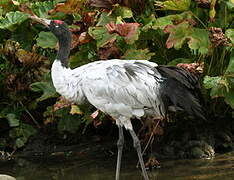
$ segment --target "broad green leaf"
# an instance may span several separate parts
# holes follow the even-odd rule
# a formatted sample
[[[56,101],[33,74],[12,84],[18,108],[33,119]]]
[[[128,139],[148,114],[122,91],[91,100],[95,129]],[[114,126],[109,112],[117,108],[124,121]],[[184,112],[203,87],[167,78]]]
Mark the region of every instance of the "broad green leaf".
[[[9,136],[14,139],[16,139],[16,140],[15,144],[16,148],[20,148],[23,147],[28,140],[28,138],[36,133],[36,130],[30,125],[22,123],[19,123],[21,124],[17,127],[12,129],[10,132]]]
[[[110,34],[106,28],[104,27],[90,27],[88,30],[89,35],[97,41],[97,46],[98,48],[102,47],[110,42],[114,42],[115,41],[117,36],[119,35],[115,34]]]
[[[226,70],[225,74],[229,74],[233,75],[234,78],[234,52],[233,50],[230,56],[230,59],[229,64]]]
[[[27,141],[27,139],[23,137],[20,137],[16,139],[15,144],[17,148],[20,148],[24,146]]]
[[[195,60],[192,59],[184,58],[177,58],[173,60],[168,63],[168,65],[172,65],[175,66],[180,63],[191,63]]]
[[[175,21],[183,21],[185,19],[191,19],[192,17],[190,13],[184,12],[185,13],[170,15],[157,18],[155,18],[155,15],[151,15],[150,17],[144,19],[144,24],[146,25],[142,27],[142,30],[145,31],[149,29],[162,29],[162,30],[168,25],[173,25]]]
[[[233,110],[234,108],[234,89],[231,89],[230,91],[225,94],[225,102],[230,105]]]
[[[136,60],[150,60],[151,58],[154,54],[155,53],[151,53],[148,49],[129,49],[129,51],[128,49],[122,57],[123,59]]]
[[[49,10],[53,9],[55,5],[55,2],[53,1],[44,1],[42,2],[36,2],[31,4],[31,8],[32,10],[38,17],[43,18],[48,18],[49,16],[48,14]]]
[[[117,17],[119,16],[124,19],[125,18],[129,18],[133,17],[133,13],[132,13],[131,9],[130,9],[127,7],[119,6],[115,6],[114,10],[113,11],[113,15]]]
[[[75,68],[79,66],[81,66],[85,64],[87,64],[87,60],[89,61],[93,61],[97,59],[96,46],[97,45],[93,42],[94,43],[88,43],[84,44],[79,47],[79,51],[77,51],[74,55],[70,56],[69,60],[69,64],[71,68]]]
[[[10,113],[6,115],[6,120],[7,118],[10,127],[15,127],[19,126],[19,119],[17,119],[16,115],[12,113]]]
[[[193,52],[195,54],[207,54],[209,49],[210,43],[209,36],[207,31],[203,29],[195,28],[191,27],[188,22],[183,22],[177,25],[168,25],[164,30],[164,32],[169,33],[169,36],[166,43],[167,48],[171,48],[173,47],[176,49],[180,49],[185,42],[187,42],[189,47]],[[187,41],[188,39],[188,43]]]
[[[11,12],[7,13],[4,19],[0,19],[0,29],[7,29],[11,31],[14,31],[15,30],[17,25],[21,24],[23,22],[28,19],[28,14],[23,13],[18,11],[14,12]]]
[[[59,95],[56,92],[56,91],[51,81],[47,81],[49,82],[36,82],[31,84],[30,87],[34,92],[42,92],[43,94],[36,100],[37,102],[45,100],[51,98],[56,97]]]
[[[56,113],[56,117],[57,116],[62,118],[59,118],[58,126],[58,130],[61,132],[67,131],[73,133],[74,133],[79,129],[82,122],[79,118],[79,116],[77,115],[73,115],[69,114],[69,109],[67,108],[62,108],[64,109],[60,109],[54,113]]]
[[[12,0],[13,4],[17,6],[18,6],[24,3],[29,2],[29,0]]]
[[[21,48],[28,51],[31,51],[31,48],[34,40],[35,32],[28,28],[27,24],[23,23],[18,27],[17,27],[16,31],[11,35],[11,39],[17,42],[19,42]]]
[[[40,31],[38,38],[36,39],[37,43],[37,45],[43,48],[51,48],[51,49],[55,48],[57,43],[57,39],[54,34],[53,34],[50,32],[46,32],[42,31],[41,33]]]
[[[1,0],[0,3],[0,5],[1,7],[6,5],[9,4],[10,0]]]
[[[188,23],[184,22],[177,25],[168,25],[164,30],[164,32],[169,33],[169,36],[166,43],[167,48],[171,48],[174,47],[176,49],[180,49],[184,43],[187,38],[191,33],[192,28]]]
[[[58,130],[61,132],[67,131],[73,133],[74,133],[79,129],[82,122],[76,117],[72,117],[72,115],[68,115],[66,114],[62,119],[61,117],[58,123]]]
[[[168,10],[183,11],[189,10],[190,4],[191,4],[191,0],[167,0],[165,1],[155,1],[155,5],[160,7],[158,8],[161,10]]]
[[[113,21],[114,23],[116,18],[112,17],[109,13],[105,12],[103,12],[100,16],[99,20],[98,18],[98,24],[97,22],[96,26],[104,26],[112,21]]]
[[[225,33],[226,36],[230,39],[233,44],[234,44],[234,29],[227,29]]]
[[[203,83],[204,83],[204,87],[207,89],[211,89],[210,94],[211,97],[214,98],[220,97],[224,97],[225,102],[231,106],[233,109],[234,107],[234,88],[233,90],[234,85],[229,83],[233,83],[233,81],[231,81],[231,78],[223,76],[209,77],[211,76],[205,76]]]
[[[189,40],[188,43],[189,48],[195,53],[193,54],[197,54],[196,52],[198,52],[198,54],[203,54],[207,54],[209,49],[210,44],[209,35],[208,31],[207,31],[204,29],[193,28],[190,35],[188,37]]]
[[[203,81],[204,85],[205,88],[208,89],[212,88],[218,85],[222,78],[221,76],[212,77],[208,76],[205,76]]]

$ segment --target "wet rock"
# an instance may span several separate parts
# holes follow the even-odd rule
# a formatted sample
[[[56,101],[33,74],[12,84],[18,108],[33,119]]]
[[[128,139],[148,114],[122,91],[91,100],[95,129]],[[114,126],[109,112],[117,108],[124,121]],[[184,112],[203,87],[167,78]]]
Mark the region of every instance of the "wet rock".
[[[199,159],[203,158],[206,158],[206,156],[204,152],[201,148],[197,147],[193,147],[191,150],[191,157],[194,158],[201,158]]]
[[[222,132],[220,132],[216,134],[216,140],[215,147],[216,151],[221,152],[226,152],[230,151],[234,149],[234,145],[232,139],[228,134],[229,133]]]
[[[175,155],[174,151],[174,147],[172,146],[165,146],[163,149],[164,154],[169,157],[174,157]]]
[[[213,147],[212,146],[208,144],[204,141],[192,140],[194,141],[190,141],[185,145],[184,146],[184,150],[187,155],[187,158],[206,158],[210,159],[210,158],[214,157],[215,152]]]
[[[0,180],[16,180],[16,178],[12,177],[12,176],[0,174]]]

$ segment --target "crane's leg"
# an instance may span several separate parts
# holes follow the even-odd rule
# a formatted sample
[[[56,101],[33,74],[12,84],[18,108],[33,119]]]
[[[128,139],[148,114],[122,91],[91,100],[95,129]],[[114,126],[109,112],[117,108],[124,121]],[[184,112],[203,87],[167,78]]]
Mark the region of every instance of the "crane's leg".
[[[120,170],[121,161],[122,157],[122,153],[124,142],[124,140],[123,129],[121,125],[118,125],[119,131],[119,138],[117,142],[118,152],[117,162],[116,171],[116,180],[119,180]]]
[[[136,149],[138,156],[142,171],[143,175],[145,180],[149,180],[148,174],[147,174],[143,159],[142,155],[140,142],[137,136],[134,131],[135,130],[129,130],[130,133],[132,137],[133,141],[134,148]]]

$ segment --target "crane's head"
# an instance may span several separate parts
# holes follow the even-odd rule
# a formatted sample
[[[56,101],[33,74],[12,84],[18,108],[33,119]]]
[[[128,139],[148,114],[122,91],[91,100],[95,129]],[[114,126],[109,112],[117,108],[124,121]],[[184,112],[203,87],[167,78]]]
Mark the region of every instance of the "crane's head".
[[[50,20],[42,18],[39,18],[35,16],[31,16],[31,19],[33,19],[38,22],[46,26],[60,41],[60,39],[64,40],[64,38],[68,38],[68,35],[69,37],[71,33],[70,32],[66,23],[60,20]]]

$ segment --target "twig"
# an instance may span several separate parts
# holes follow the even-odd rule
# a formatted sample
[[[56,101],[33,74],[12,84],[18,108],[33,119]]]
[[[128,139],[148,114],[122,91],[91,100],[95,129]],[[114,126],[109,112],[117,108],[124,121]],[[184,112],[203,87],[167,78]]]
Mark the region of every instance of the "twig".
[[[150,143],[153,137],[153,135],[157,128],[159,124],[160,120],[159,119],[153,130],[147,143],[143,151],[142,152],[142,156],[144,154]],[[136,166],[138,169],[139,163],[139,159]]]
[[[37,127],[37,128],[41,128],[41,126],[39,124],[32,115],[23,104],[20,100],[20,104],[25,108],[25,110],[29,116],[30,116],[34,123]]]

